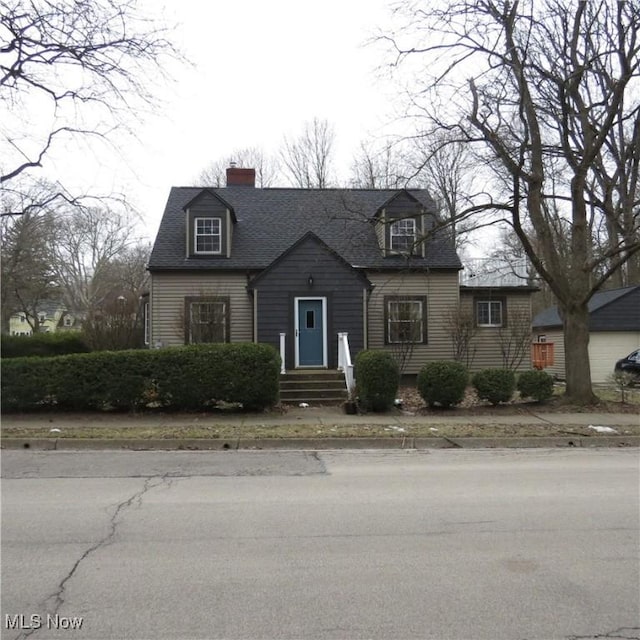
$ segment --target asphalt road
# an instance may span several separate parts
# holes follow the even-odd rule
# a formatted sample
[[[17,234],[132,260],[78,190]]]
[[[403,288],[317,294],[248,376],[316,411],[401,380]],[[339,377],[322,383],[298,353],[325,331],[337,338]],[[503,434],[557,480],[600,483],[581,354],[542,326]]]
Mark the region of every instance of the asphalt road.
[[[640,638],[640,470],[638,450],[532,450],[348,452],[67,452],[2,451],[2,638],[140,639],[227,638],[300,638],[335,639],[388,638],[520,640]]]

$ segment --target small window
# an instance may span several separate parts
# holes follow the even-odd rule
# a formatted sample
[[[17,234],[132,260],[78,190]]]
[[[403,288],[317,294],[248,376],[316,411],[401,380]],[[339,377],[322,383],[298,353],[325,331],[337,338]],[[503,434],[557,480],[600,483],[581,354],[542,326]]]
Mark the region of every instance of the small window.
[[[411,299],[405,298],[386,298],[386,344],[426,343],[426,300],[422,298]]]
[[[202,254],[221,254],[221,218],[196,218],[194,230],[195,232],[195,253]]]
[[[71,327],[72,325],[72,318],[69,316],[65,316],[64,321],[64,326],[67,327]]]
[[[391,224],[390,235],[390,247],[392,251],[407,253],[411,253],[415,244],[416,228],[416,221],[412,218],[397,220]]]
[[[477,325],[483,327],[501,327],[503,324],[503,307],[501,301],[477,301]]]
[[[312,310],[307,310],[306,313],[306,329],[312,330],[315,329],[315,312]]]

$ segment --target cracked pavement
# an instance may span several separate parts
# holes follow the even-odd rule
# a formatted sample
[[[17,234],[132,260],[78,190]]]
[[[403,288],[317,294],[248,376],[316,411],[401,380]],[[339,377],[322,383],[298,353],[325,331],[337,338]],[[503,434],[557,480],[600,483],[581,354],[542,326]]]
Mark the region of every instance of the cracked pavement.
[[[142,488],[134,493],[130,497],[116,505],[113,509],[113,513],[109,520],[109,529],[106,536],[88,548],[76,561],[58,585],[56,591],[44,599],[35,609],[42,614],[43,618],[56,617],[65,603],[65,595],[66,585],[74,576],[79,569],[81,564],[97,551],[111,543],[115,537],[118,525],[125,516],[128,509],[141,507],[143,497],[147,492],[163,484],[170,486],[171,482],[166,475],[159,477],[149,477],[144,480]],[[14,640],[21,640],[38,635],[50,630],[45,625],[38,627],[23,631]]]
[[[638,454],[631,451],[449,451],[431,452],[93,452],[2,452],[2,638],[37,640],[67,638],[98,640],[212,638],[398,638],[504,640],[551,640],[640,639],[640,570],[638,566],[640,508]],[[49,620],[82,620],[81,628],[54,628]],[[34,614],[40,617],[38,626],[28,628]]]

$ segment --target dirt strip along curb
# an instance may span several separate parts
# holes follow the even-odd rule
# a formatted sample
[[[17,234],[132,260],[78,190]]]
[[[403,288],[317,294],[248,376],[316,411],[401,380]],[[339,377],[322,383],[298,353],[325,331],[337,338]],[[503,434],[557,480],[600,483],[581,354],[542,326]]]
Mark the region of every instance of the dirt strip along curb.
[[[449,438],[442,437],[366,438],[305,438],[219,439],[121,439],[67,438],[2,438],[0,445],[2,449],[59,450],[116,450],[120,449],[139,450],[267,450],[283,449],[290,450],[371,449],[434,449],[455,448],[472,449],[491,448],[618,447],[640,447],[640,436],[595,436],[591,437],[573,436],[551,437],[540,436],[536,437],[471,437]]]

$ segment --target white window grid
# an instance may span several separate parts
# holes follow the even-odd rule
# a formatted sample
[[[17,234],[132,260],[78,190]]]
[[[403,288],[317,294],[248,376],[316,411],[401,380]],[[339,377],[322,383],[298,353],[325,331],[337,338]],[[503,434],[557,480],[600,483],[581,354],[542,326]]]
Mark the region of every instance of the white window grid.
[[[227,328],[226,315],[227,311],[225,302],[193,302],[190,306],[190,321],[191,325],[190,340],[192,343],[205,342],[212,342],[211,338],[215,335],[218,339],[216,341],[223,342],[227,342]]]
[[[477,301],[477,325],[483,327],[497,327],[502,326],[502,301]]]
[[[416,228],[416,221],[412,218],[407,218],[392,222],[390,230],[390,238],[391,250],[405,252],[410,252],[415,244]]]
[[[388,302],[388,319],[387,336],[389,344],[396,344],[406,342],[422,343],[424,331],[423,322],[423,303],[419,300],[395,300]]]
[[[221,254],[221,218],[196,218],[194,222],[195,224],[194,230],[195,238],[195,253],[204,254]]]

